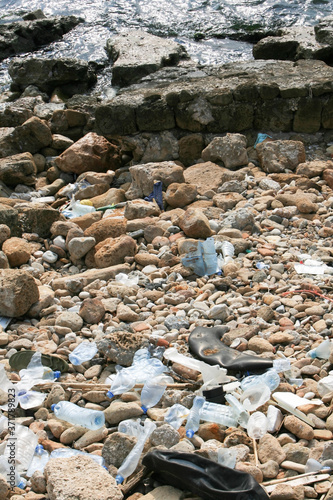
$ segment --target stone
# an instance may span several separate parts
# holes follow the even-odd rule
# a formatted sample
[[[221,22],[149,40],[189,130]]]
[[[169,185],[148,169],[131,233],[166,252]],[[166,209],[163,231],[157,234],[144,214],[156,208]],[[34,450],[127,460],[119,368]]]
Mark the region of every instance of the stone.
[[[274,348],[272,344],[267,340],[260,337],[255,336],[250,339],[248,343],[248,348],[253,351],[257,354],[261,354],[265,352],[273,352]]]
[[[45,16],[39,17],[34,17],[26,18],[22,21],[12,22],[5,25],[5,29],[1,31],[0,54],[1,60],[15,54],[31,52],[35,50],[39,47],[60,39],[65,34],[84,20],[74,16],[59,16],[46,18]]]
[[[262,464],[266,463],[269,460],[273,460],[279,464],[280,464],[286,459],[286,455],[278,440],[273,436],[267,433],[259,440],[258,449],[258,456]]]
[[[55,323],[56,326],[66,327],[71,329],[71,331],[75,332],[80,330],[82,328],[83,324],[83,320],[80,315],[74,312],[63,312],[58,315],[58,316]]]
[[[204,147],[204,143],[202,134],[191,134],[181,138],[178,142],[179,150],[179,158],[182,163],[186,167],[193,165],[201,156],[202,151]]]
[[[276,141],[264,141],[257,145],[256,149],[261,167],[266,173],[275,173],[273,172],[281,173],[286,171],[286,169],[294,171],[299,164],[305,162],[305,151],[304,144],[299,141],[278,140]]]
[[[94,258],[96,265],[96,267],[101,268],[112,266],[119,264],[123,262],[126,256],[134,256],[136,252],[136,241],[128,235],[122,235],[117,238],[109,238],[103,241],[96,245]]]
[[[70,254],[71,259],[75,261],[79,260],[83,257],[95,246],[96,242],[95,238],[91,237],[74,237],[69,241],[68,246],[68,250]]]
[[[226,211],[233,209],[237,204],[243,200],[244,200],[244,197],[240,194],[236,192],[226,192],[224,193],[220,193],[216,194],[213,198],[214,205]]]
[[[24,315],[39,298],[39,293],[37,283],[30,273],[23,270],[3,269],[0,272],[0,314],[4,316],[13,317],[19,317]]]
[[[6,480],[6,478],[2,473],[0,476],[0,498],[6,499],[4,498],[6,498],[10,488]]]
[[[314,436],[313,430],[311,426],[302,421],[298,418],[292,415],[289,415],[285,417],[284,423],[284,427],[297,437],[300,439],[305,439],[310,441]]]
[[[128,306],[124,304],[120,303],[117,308],[117,313],[116,311],[117,318],[121,321],[130,322],[134,322],[139,320],[139,315],[135,312]]]
[[[28,315],[33,318],[37,318],[42,310],[48,308],[53,303],[55,295],[54,291],[48,286],[44,285],[40,285],[39,287],[38,285],[39,296],[39,300],[34,303],[30,308],[28,312]]]
[[[96,75],[92,68],[87,62],[72,58],[44,58],[40,57],[28,58],[18,57],[11,60],[8,70],[13,81],[17,86],[23,90],[29,85],[34,84],[41,90],[50,94],[56,87],[62,87],[70,96],[74,94],[86,91],[90,86],[96,82]]]
[[[124,216],[127,220],[131,220],[136,219],[153,216],[158,216],[160,213],[160,209],[155,201],[151,202],[139,199],[137,200],[133,200],[127,202],[125,207]]]
[[[33,233],[37,234],[42,238],[49,238],[51,225],[62,217],[59,211],[45,204],[41,203],[30,202],[28,205],[18,206],[18,221],[17,225],[21,236],[22,233]]]
[[[186,51],[183,46],[171,40],[164,39],[140,30],[131,30],[124,33],[120,33],[112,38],[107,40],[106,49],[113,62],[112,77],[113,85],[125,86],[136,82],[145,76],[165,66],[174,65],[182,58],[187,56]]]
[[[120,149],[103,137],[100,136],[93,132],[90,132],[84,136],[63,152],[60,156],[56,158],[56,163],[60,170],[64,172],[70,172],[78,174],[91,171],[98,172],[105,172],[110,169],[115,170],[120,166]]]
[[[254,477],[257,482],[262,482],[263,480],[263,474],[259,467],[247,462],[238,462],[237,464],[236,462],[235,470],[239,470],[247,473]]]
[[[93,237],[97,243],[101,242],[108,238],[116,238],[126,233],[126,223],[124,219],[122,220],[113,219],[113,218],[104,217],[104,218],[91,224],[87,229],[85,229],[84,235],[87,237]]]
[[[111,188],[109,190],[102,194],[98,196],[96,196],[90,199],[90,201],[95,208],[99,208],[110,205],[121,203],[125,201],[126,200],[125,196],[125,192],[123,189]]]
[[[107,422],[111,425],[116,425],[123,420],[127,419],[140,417],[143,413],[143,411],[139,405],[134,402],[130,402],[126,403],[121,401],[113,401],[110,405],[104,412],[105,418]]]
[[[246,136],[239,134],[232,134],[228,133],[223,137],[215,137],[202,152],[202,157],[204,161],[218,162],[222,161],[224,165],[227,169],[233,169],[248,164],[248,157],[246,147],[247,143]]]
[[[52,135],[49,128],[45,122],[34,116],[30,118],[21,125],[18,126],[13,129],[9,129],[7,134],[3,136],[0,136],[0,158],[16,155],[20,153],[25,153],[29,152],[33,154],[38,152],[42,148],[48,146],[52,140]]]
[[[210,162],[204,162],[206,163],[201,163],[191,166],[184,171],[184,176],[186,184],[196,185],[198,193],[202,195],[211,190],[216,191],[223,183],[226,177],[226,172],[229,172],[226,168],[219,166],[214,163]]]
[[[83,427],[79,426],[72,426],[62,432],[60,436],[60,442],[65,445],[69,445],[73,443],[73,441],[74,441],[78,440],[81,436],[87,432],[87,429]]]
[[[197,189],[196,185],[192,184],[184,183],[178,184],[180,183],[174,183],[169,185],[166,191],[165,196],[166,201],[172,208],[183,207],[190,204],[196,199],[197,193]]]
[[[184,183],[184,175],[183,168],[174,162],[172,161],[163,161],[165,162],[154,163],[154,162],[141,165],[137,165],[130,167],[130,170],[132,181],[130,188],[126,191],[126,198],[130,200],[147,196],[153,191],[154,181],[162,181],[163,187],[164,189],[173,183]]]
[[[180,490],[172,486],[166,485],[162,485],[164,486],[159,486],[155,488],[145,495],[139,497],[143,500],[181,500],[183,497],[183,491]],[[131,499],[134,500],[140,500],[138,499]]]
[[[148,340],[143,334],[138,332],[133,334],[126,332],[120,332],[118,331],[114,333],[103,337],[105,338],[96,341],[98,350],[106,355],[106,357],[115,363],[124,366],[131,366],[135,352],[139,349],[148,346]]]
[[[82,500],[90,500],[94,497],[94,500],[121,500],[123,496],[114,479],[110,474],[90,458],[85,456],[76,456],[71,458],[61,459],[51,459],[46,465],[44,472],[47,484],[47,492],[50,500],[69,500],[75,498]]]
[[[210,227],[208,218],[204,215],[200,209],[188,208],[179,221],[179,226],[189,238],[201,238],[206,239],[212,235],[212,231]]]
[[[5,224],[0,224],[0,247],[11,235],[11,231],[9,227]]]
[[[67,400],[65,391],[62,387],[62,386],[56,383],[54,383],[51,388],[51,390],[48,395],[45,401],[45,406],[50,409],[53,404],[57,404],[59,401],[63,401]]]
[[[158,446],[162,445],[169,449],[170,448],[175,445],[180,441],[180,435],[171,425],[167,424],[163,424],[162,426],[156,428],[153,432],[150,437],[150,441],[153,446]]]
[[[28,262],[30,258],[30,248],[28,242],[21,238],[13,237],[8,239],[3,243],[2,250],[5,254],[11,267],[18,267]]]
[[[132,449],[135,445],[137,441],[136,437],[119,432],[114,432],[105,440],[102,451],[102,456],[105,460],[107,465],[112,465],[119,468]]]
[[[46,481],[44,475],[41,471],[37,470],[33,474],[30,479],[32,488],[34,492],[43,494],[46,493]]]
[[[33,157],[31,153],[27,152],[23,153],[10,156],[0,159],[0,181],[3,181],[7,186],[11,186],[15,187],[19,184],[32,185],[34,184],[36,180],[37,168]]]
[[[97,443],[97,442],[101,441],[107,437],[108,433],[107,429],[104,426],[100,428],[95,430],[89,430],[85,433],[76,441],[75,442],[73,447],[80,450],[88,446],[93,443]]]
[[[87,324],[98,324],[103,318],[105,313],[105,309],[102,302],[99,298],[95,297],[96,298],[88,298],[83,301],[79,310],[79,314]]]

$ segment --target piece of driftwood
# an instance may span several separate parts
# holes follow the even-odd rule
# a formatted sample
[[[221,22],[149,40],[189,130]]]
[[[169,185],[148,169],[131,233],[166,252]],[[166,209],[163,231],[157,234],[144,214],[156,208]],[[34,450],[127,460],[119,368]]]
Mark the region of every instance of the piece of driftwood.
[[[134,487],[138,485],[143,478],[147,475],[148,475],[148,471],[146,467],[142,466],[136,474],[130,479],[125,482],[120,488],[124,496],[128,494]]]
[[[107,391],[111,388],[109,384],[102,384],[96,383],[92,384],[84,383],[72,382],[74,383],[68,382],[56,382],[57,384],[62,386],[65,389],[76,389],[102,391]],[[179,389],[183,390],[188,389],[192,389],[198,385],[194,383],[173,383],[166,386],[167,389]],[[41,389],[47,389],[51,388],[54,382],[44,382],[46,383],[36,384],[36,387],[39,387]],[[144,384],[136,384],[133,388],[139,389],[143,388]]]

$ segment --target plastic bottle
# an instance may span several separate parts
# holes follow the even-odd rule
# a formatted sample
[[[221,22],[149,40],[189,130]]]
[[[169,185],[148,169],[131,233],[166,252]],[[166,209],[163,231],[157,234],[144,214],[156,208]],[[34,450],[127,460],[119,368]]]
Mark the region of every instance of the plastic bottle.
[[[266,384],[259,384],[253,385],[246,390],[241,396],[240,400],[246,410],[250,412],[255,411],[259,407],[265,403],[270,399],[271,392],[269,388]]]
[[[285,358],[278,358],[280,359],[273,360],[273,369],[278,373],[286,372],[286,371],[290,370],[291,367],[290,360],[289,360]]]
[[[20,404],[21,408],[26,409],[35,408],[43,403],[47,395],[36,391],[31,391],[23,389],[22,389],[17,392],[17,396],[19,404]]]
[[[25,473],[29,466],[31,462],[35,452],[36,447],[38,443],[38,436],[32,431],[27,427],[23,426],[19,424],[15,424],[15,427],[9,430],[10,434],[10,438],[4,451],[4,455],[8,460],[14,452],[15,456],[17,472],[20,474]]]
[[[333,392],[333,371],[331,371],[328,376],[327,376],[323,378],[319,381],[317,386],[317,390],[320,396],[322,397],[331,392]]]
[[[92,359],[98,351],[97,346],[95,342],[83,341],[74,349],[74,351],[69,354],[69,358],[70,362],[74,365],[79,365],[86,361],[88,361]]]
[[[105,423],[105,417],[103,411],[93,410],[89,409],[80,407],[73,403],[66,401],[61,401],[56,404],[52,404],[51,409],[57,418],[64,420],[75,425],[79,425],[87,428],[91,430],[96,430],[101,428]]]
[[[325,359],[329,359],[333,344],[331,343],[329,339],[325,339],[319,346],[314,349],[310,350],[307,354],[307,356],[313,359],[316,358]]]
[[[21,489],[24,489],[26,485],[27,481],[18,474],[15,464],[12,464],[8,462],[7,458],[3,457],[5,456],[0,456],[0,474],[5,477],[5,478],[8,483],[12,488],[15,486]]]
[[[134,387],[136,383],[136,380],[134,371],[129,371],[125,369],[122,369],[117,372],[116,376],[112,382],[110,389],[106,394],[109,398],[113,398],[116,395],[122,394],[128,391]]]
[[[209,402],[205,402],[202,407],[200,411],[200,420],[212,422],[229,427],[237,427],[237,417],[236,413],[232,408],[227,406]]]
[[[277,372],[273,369],[269,369],[264,373],[260,375],[254,375],[246,377],[242,380],[241,385],[242,390],[246,391],[250,387],[254,386],[258,384],[264,384],[268,386],[271,392],[279,386],[280,382],[280,378]]]
[[[238,454],[238,450],[231,448],[223,448],[219,447],[217,453],[218,463],[226,467],[233,469],[235,468],[237,458]]]
[[[195,433],[198,429],[200,424],[200,413],[203,406],[205,402],[205,398],[200,396],[196,396],[194,399],[193,404],[188,417],[185,428],[186,430],[186,435],[188,438],[192,438]]]
[[[165,375],[160,375],[148,380],[144,385],[142,389],[141,396],[141,407],[145,414],[148,409],[155,406],[159,402],[165,391],[167,385],[173,383],[174,381],[172,377]]]
[[[248,422],[247,429],[248,436],[253,439],[260,439],[266,434],[268,426],[268,422],[266,416],[261,412],[254,412],[250,417]]]
[[[225,396],[225,400],[230,404],[234,411],[237,417],[237,421],[242,427],[246,428],[249,418],[249,414],[240,401],[239,401],[231,394],[226,394]]]
[[[124,420],[118,424],[118,432],[120,432],[134,437],[139,438],[141,434],[143,429],[140,419],[128,419]]]
[[[39,445],[36,446],[35,453],[27,471],[26,474],[27,477],[31,477],[35,471],[39,471],[43,473],[45,466],[49,460],[50,456],[48,452],[45,450],[43,446],[39,444]]]
[[[11,401],[11,408],[16,408],[18,403],[17,394],[16,388],[12,382],[10,382],[7,376],[4,365],[0,363],[0,386],[3,391],[7,393]],[[5,404],[0,406],[0,409],[7,411],[8,409],[8,403]]]
[[[150,436],[155,429],[157,425],[151,421],[147,419],[145,422],[140,435],[137,442],[118,470],[118,473],[116,477],[116,483],[121,484],[125,478],[126,478],[134,472],[136,468],[146,441]]]
[[[68,448],[60,448],[53,450],[50,455],[50,459],[53,458],[69,458],[73,456],[82,455],[89,457],[95,461],[95,462],[104,467],[105,465],[105,461],[103,457],[89,453],[74,449]]]
[[[190,410],[186,408],[186,407],[182,405],[177,403],[170,407],[164,417],[164,421],[171,425],[174,429],[178,430],[181,426],[185,419],[186,419],[190,412]]]

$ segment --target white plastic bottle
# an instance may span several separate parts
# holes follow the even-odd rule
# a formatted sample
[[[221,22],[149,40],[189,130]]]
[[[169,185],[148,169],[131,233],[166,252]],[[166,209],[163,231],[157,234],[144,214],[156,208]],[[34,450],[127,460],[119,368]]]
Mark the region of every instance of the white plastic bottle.
[[[101,428],[105,423],[105,417],[103,411],[93,410],[89,409],[80,407],[73,403],[66,401],[61,401],[51,406],[51,410],[53,411],[57,418],[64,420],[75,425],[79,425],[87,428],[91,430],[96,430]]]
[[[43,446],[39,444],[39,445],[36,446],[35,453],[27,471],[26,475],[27,477],[31,477],[37,470],[43,473],[45,467],[50,457],[49,453],[45,450]]]
[[[86,361],[88,361],[92,359],[98,351],[97,346],[95,342],[83,341],[69,354],[69,358],[70,362],[74,365],[79,365]]]
[[[194,399],[193,404],[188,417],[185,428],[186,430],[186,435],[188,438],[192,438],[195,433],[198,429],[200,424],[200,416],[201,410],[205,402],[205,398],[200,396],[196,396]]]
[[[325,359],[329,359],[330,355],[333,345],[330,341],[329,339],[326,339],[317,347],[316,348],[309,351],[308,350],[307,356],[312,358],[312,359],[316,358]]]

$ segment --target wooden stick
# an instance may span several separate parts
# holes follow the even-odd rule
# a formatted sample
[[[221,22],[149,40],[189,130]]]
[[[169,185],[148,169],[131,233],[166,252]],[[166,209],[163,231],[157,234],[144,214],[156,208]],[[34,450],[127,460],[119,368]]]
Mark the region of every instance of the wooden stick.
[[[302,474],[295,476],[279,479],[270,481],[265,483],[260,483],[264,486],[268,486],[271,485],[278,484],[289,481],[312,475],[324,474],[326,473],[327,474],[331,471],[328,469],[324,469],[319,471],[314,472],[310,472]]]
[[[110,389],[110,385],[104,384],[92,383],[94,384],[72,382],[55,382],[65,388],[81,389],[86,390],[108,391]],[[168,384],[166,389],[191,389],[197,385],[197,383],[176,383],[172,384]],[[42,389],[46,389],[51,388],[54,383],[52,382],[47,382],[34,385]],[[133,388],[143,389],[144,384],[137,384]]]
[[[120,487],[121,490],[124,496],[128,494],[147,474],[148,472],[146,468],[147,467],[142,466],[141,468],[133,477]]]
[[[259,465],[259,461],[258,457],[257,444],[255,439],[254,438],[252,439],[253,443],[254,453],[255,461],[257,468]]]

